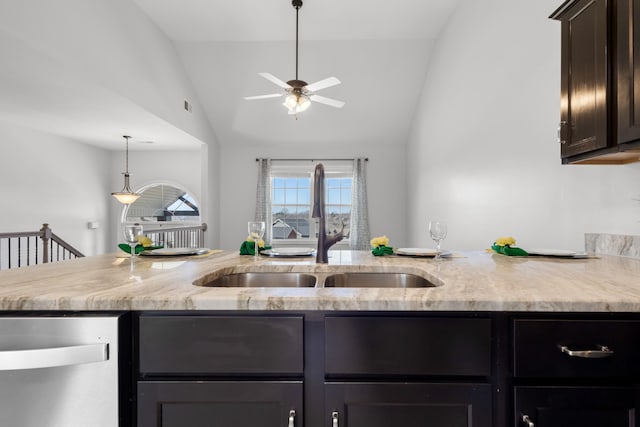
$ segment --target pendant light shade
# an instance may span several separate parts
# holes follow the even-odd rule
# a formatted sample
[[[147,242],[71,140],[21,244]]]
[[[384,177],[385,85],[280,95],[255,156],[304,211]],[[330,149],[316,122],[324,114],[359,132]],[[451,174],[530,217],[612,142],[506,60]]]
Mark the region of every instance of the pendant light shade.
[[[119,192],[114,192],[110,194],[122,204],[130,204],[136,201],[140,196],[140,194],[133,192],[130,187],[130,177],[128,169],[128,148],[130,136],[122,136],[126,140],[125,163],[125,172],[123,172],[124,178],[124,185],[123,189]]]

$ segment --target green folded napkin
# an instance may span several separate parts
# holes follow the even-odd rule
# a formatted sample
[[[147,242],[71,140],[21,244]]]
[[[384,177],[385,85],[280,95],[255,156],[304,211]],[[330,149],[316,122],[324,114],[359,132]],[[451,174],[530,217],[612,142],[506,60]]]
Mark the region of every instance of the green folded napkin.
[[[241,244],[240,249],[240,255],[255,255],[255,242],[251,241],[245,241]],[[271,249],[271,246],[263,246],[265,247],[260,247],[258,248],[259,252],[263,252],[262,251],[267,249]]]
[[[138,243],[135,248],[135,253],[138,254],[146,250],[160,249],[164,247],[162,246],[152,246],[146,247],[139,243]],[[117,246],[123,251],[129,254],[131,253],[131,248],[129,244],[126,244],[122,243]]]
[[[389,246],[381,245],[376,247],[372,248],[372,254],[375,256],[392,255],[393,253],[393,248]]]
[[[528,256],[528,253],[524,250],[520,248],[516,247],[512,247],[508,245],[500,246],[494,243],[490,248],[497,253],[509,256]]]
[[[131,248],[129,244],[126,244],[122,243],[117,246],[123,251],[130,254],[131,252]],[[139,244],[138,243],[135,247],[135,253],[137,254],[141,253],[145,249],[143,245]]]

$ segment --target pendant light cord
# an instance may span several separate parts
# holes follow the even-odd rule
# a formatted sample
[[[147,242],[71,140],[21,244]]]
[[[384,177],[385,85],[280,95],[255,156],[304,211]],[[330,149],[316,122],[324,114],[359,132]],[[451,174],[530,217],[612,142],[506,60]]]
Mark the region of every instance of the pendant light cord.
[[[130,136],[122,136],[125,138],[126,142],[125,162],[125,173],[128,174],[128,149]]]

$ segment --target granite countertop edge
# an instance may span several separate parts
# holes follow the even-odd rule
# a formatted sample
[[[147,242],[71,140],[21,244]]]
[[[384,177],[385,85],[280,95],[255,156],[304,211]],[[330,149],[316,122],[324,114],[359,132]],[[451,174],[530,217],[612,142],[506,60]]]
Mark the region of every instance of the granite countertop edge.
[[[256,262],[252,257],[238,255],[236,251],[225,251],[214,255],[190,257],[139,257],[134,270],[130,270],[129,259],[120,254],[108,254],[0,272],[0,308],[5,311],[120,311],[143,310],[166,311],[202,310],[225,311],[406,311],[543,312],[640,312],[640,260],[607,255],[582,259],[508,257],[483,251],[460,252],[440,262],[431,259],[394,256],[373,257],[369,251],[331,251],[329,263],[318,265],[312,258],[278,259],[263,257]],[[422,276],[438,286],[425,288],[219,288],[195,285],[229,273],[253,271],[282,272],[304,272],[321,275],[343,272],[404,272]]]

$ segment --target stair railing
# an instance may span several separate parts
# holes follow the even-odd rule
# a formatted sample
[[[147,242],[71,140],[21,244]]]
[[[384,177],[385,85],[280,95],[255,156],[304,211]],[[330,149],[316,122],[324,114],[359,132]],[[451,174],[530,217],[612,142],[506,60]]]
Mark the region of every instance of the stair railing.
[[[0,270],[22,267],[42,263],[46,263],[78,258],[84,256],[81,252],[53,232],[45,222],[40,230],[31,232],[18,232],[0,233]]]
[[[182,247],[187,247],[191,248],[204,247],[204,233],[207,229],[207,223],[202,223],[204,224],[193,226],[163,227],[159,226],[155,228],[148,226],[149,228],[143,224],[143,234],[152,240],[154,244],[169,248]]]

